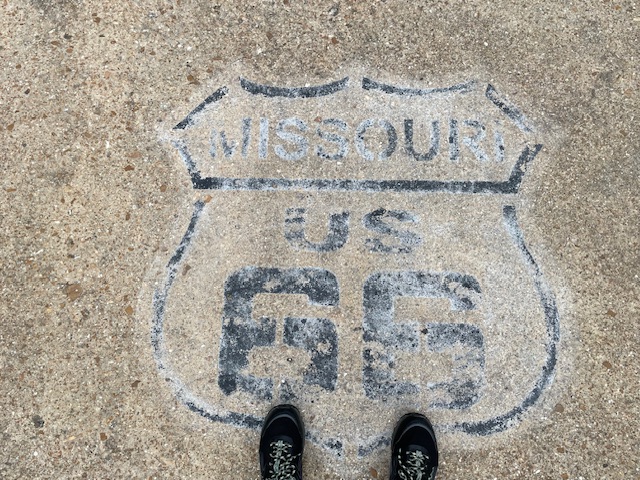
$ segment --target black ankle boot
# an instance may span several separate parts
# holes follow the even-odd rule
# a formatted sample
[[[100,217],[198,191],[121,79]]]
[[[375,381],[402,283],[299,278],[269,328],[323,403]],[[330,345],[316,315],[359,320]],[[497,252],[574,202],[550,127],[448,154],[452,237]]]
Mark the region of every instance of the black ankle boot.
[[[392,454],[390,480],[434,480],[438,464],[438,453],[435,433],[427,418],[420,414],[412,413],[402,417],[395,429],[392,442]]]
[[[280,405],[273,408],[266,417],[263,425],[259,450],[259,456],[262,480],[302,480],[302,456],[304,445],[304,427],[298,410],[290,405]]]

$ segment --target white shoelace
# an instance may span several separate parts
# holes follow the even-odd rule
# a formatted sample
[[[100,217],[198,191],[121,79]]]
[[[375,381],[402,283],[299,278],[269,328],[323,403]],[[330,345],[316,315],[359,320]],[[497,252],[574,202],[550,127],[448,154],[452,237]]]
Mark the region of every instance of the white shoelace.
[[[296,470],[295,460],[296,456],[291,455],[292,446],[288,443],[280,440],[279,441],[270,443],[271,450],[270,455],[271,461],[269,464],[270,468],[268,480],[295,480]]]
[[[400,450],[398,457],[400,469],[398,472],[399,477],[403,480],[431,480],[427,470],[429,457],[421,451],[411,451],[407,452],[406,459],[402,460],[402,453]]]

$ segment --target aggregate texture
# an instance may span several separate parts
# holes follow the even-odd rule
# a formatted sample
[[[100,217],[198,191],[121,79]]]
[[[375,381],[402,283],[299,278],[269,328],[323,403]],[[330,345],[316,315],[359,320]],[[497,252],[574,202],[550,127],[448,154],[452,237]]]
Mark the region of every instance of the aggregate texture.
[[[257,455],[260,422],[270,405],[286,400],[298,403],[310,432],[304,456],[305,479],[387,479],[390,450],[386,442],[400,414],[418,408],[433,419],[440,446],[439,479],[640,479],[640,271],[639,212],[640,11],[633,1],[544,2],[540,1],[448,2],[265,0],[215,2],[146,0],[118,1],[0,0],[0,159],[4,173],[0,185],[0,478],[259,478]],[[417,166],[406,158],[409,131],[415,132],[415,150],[428,151],[418,139],[430,124],[407,125],[406,118],[418,118],[424,107],[442,133],[437,156]],[[344,144],[318,133],[310,142],[308,159],[297,159],[295,133],[317,129],[348,135],[350,157],[322,160],[314,141],[334,150]],[[263,117],[271,120],[270,150],[252,142],[254,164],[242,156],[241,124],[251,117],[255,136]],[[482,87],[461,104],[416,93],[468,82]],[[344,91],[288,109],[309,86],[330,84],[349,77]],[[486,159],[469,132],[488,117],[486,136],[498,147]],[[201,178],[270,179],[263,182],[198,183],[189,159],[207,159]],[[371,81],[414,89],[409,95],[379,99]],[[442,401],[449,370],[466,382]],[[266,86],[300,89],[272,103]],[[391,123],[399,146],[387,159],[381,146],[392,145]],[[237,143],[221,143],[219,121]],[[343,439],[343,451],[327,446],[329,437]],[[516,415],[499,417],[514,404],[524,407]],[[421,184],[423,169],[431,169],[433,183]],[[431,354],[416,363],[418,343]],[[467,183],[487,173],[492,184]],[[208,98],[226,84],[227,97]],[[495,187],[494,178],[519,181]],[[252,318],[262,318],[259,331],[251,326]],[[494,416],[491,426],[471,428]],[[220,420],[212,412],[236,412]],[[233,344],[247,347],[238,358]],[[408,382],[388,383],[388,374]],[[388,178],[407,180],[402,188]]]

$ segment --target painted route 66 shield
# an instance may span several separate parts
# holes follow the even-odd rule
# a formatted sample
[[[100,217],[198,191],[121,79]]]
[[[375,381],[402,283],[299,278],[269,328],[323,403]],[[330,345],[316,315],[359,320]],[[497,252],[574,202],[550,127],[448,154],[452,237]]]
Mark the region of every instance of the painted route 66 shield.
[[[438,430],[474,436],[490,435],[510,428],[535,407],[554,376],[560,323],[554,299],[518,225],[518,192],[526,173],[543,148],[528,118],[491,84],[466,79],[446,84],[414,84],[388,80],[353,71],[327,84],[285,87],[231,75],[171,130],[169,141],[199,195],[182,238],[165,259],[154,289],[151,339],[157,367],[185,408],[211,421],[258,429],[271,405],[286,402],[297,404],[308,420],[308,439],[338,455],[366,455],[389,442],[392,423],[409,409],[427,413]]]

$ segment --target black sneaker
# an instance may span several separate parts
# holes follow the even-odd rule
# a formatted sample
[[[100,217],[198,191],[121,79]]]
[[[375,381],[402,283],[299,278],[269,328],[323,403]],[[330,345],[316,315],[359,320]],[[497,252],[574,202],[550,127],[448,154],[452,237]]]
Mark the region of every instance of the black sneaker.
[[[304,445],[304,427],[298,410],[290,405],[280,405],[273,408],[265,418],[262,430],[259,451],[260,468],[263,480],[302,480],[302,456]]]
[[[438,464],[438,453],[435,433],[429,421],[423,415],[416,413],[411,413],[402,417],[396,427],[393,436],[390,480],[434,480]]]

